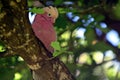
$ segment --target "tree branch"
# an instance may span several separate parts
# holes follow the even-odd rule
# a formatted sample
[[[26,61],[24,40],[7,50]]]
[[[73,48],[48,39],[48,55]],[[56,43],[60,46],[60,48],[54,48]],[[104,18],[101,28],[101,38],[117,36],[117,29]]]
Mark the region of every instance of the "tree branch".
[[[0,3],[0,38],[4,43],[7,49],[7,53],[2,54],[2,56],[20,55],[24,60],[27,64],[30,69],[32,69],[33,73],[33,76],[34,80],[74,80],[73,76],[70,73],[63,63],[57,59],[48,60],[49,58],[48,54],[52,54],[45,49],[44,50],[44,46],[41,44],[39,42],[36,38],[32,30],[32,28],[29,22],[28,15],[27,4],[27,0],[1,0]]]

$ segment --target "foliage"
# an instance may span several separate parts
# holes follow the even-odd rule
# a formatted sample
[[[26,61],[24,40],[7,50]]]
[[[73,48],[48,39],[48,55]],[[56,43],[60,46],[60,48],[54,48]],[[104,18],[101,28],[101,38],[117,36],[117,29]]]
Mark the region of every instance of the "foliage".
[[[31,76],[30,78],[31,74],[28,68],[27,67],[27,66],[23,60],[22,61],[21,57],[16,56],[14,57],[1,58],[0,61],[1,65],[0,63],[0,76],[1,80],[11,80],[9,79],[14,80],[31,80]],[[6,76],[7,74],[7,78]]]
[[[5,45],[1,40],[0,43],[0,51],[1,53],[6,51],[6,49]]]
[[[61,48],[60,43],[57,41],[53,42],[52,41],[51,45],[54,49],[53,58],[56,57],[57,57],[66,52],[67,49],[68,48]],[[68,54],[73,53],[68,51],[67,51],[67,53],[70,53]]]
[[[101,0],[74,0],[55,0],[52,2],[58,9],[60,14],[54,26],[58,34],[58,42],[54,42],[50,45],[54,47],[55,51],[53,54],[54,57],[58,57],[64,62],[71,72],[76,78],[78,80],[106,80],[104,79],[112,80],[116,79],[119,80],[120,76],[116,73],[120,73],[119,71],[117,72],[115,70],[114,63],[119,63],[113,60],[119,60],[115,57],[117,56],[116,51],[118,50],[119,46],[114,46],[110,44],[107,40],[105,36],[111,29],[108,23],[106,28],[104,28],[100,25],[101,21],[105,23],[106,17],[106,15],[111,17],[113,15],[112,19],[116,18],[117,20],[119,19],[120,20],[119,16],[120,0],[119,1],[115,0],[106,0],[102,2]],[[0,66],[0,76],[1,80],[10,80],[8,79],[15,80],[30,80],[30,73],[28,69],[25,65],[23,61],[20,61],[18,55],[17,57],[15,56],[16,57],[1,58],[0,61],[1,65]],[[78,37],[77,32],[80,28],[84,28],[85,30],[84,34],[84,38],[80,37]],[[36,13],[43,13],[42,9],[39,9],[34,7],[29,11]],[[20,73],[20,75],[22,75],[21,79],[14,79],[15,77],[15,73]],[[5,50],[3,49],[4,45],[0,46],[0,52],[4,52]],[[110,55],[112,56],[108,56],[108,51]],[[76,20],[78,16],[79,18],[80,19]],[[7,77],[5,77],[5,74],[7,74]],[[117,18],[113,16],[118,16]],[[82,33],[78,34],[81,35]],[[46,1],[44,3],[48,1],[44,0]],[[27,73],[29,74],[24,74]],[[22,76],[25,75],[27,76]]]
[[[44,10],[40,8],[33,7],[33,8],[28,11],[38,14],[40,14],[44,13]]]

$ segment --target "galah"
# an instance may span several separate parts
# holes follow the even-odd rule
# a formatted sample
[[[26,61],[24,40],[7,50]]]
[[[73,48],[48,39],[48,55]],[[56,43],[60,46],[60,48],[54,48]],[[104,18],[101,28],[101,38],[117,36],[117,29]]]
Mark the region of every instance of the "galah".
[[[45,7],[43,8],[44,12],[43,14],[36,14],[35,18],[32,24],[32,26],[33,32],[34,32],[36,37],[42,42],[44,46],[49,52],[53,53],[54,51],[55,50],[51,47],[51,43],[57,40],[57,37],[56,32],[53,25],[54,25],[55,21],[56,20],[58,16],[58,12],[56,8],[51,6],[47,7]]]

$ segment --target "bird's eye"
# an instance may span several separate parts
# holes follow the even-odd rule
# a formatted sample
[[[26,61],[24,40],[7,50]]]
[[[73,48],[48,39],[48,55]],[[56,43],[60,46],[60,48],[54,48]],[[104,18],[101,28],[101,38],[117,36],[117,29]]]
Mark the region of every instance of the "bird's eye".
[[[48,13],[48,17],[51,17],[51,15],[52,14]]]

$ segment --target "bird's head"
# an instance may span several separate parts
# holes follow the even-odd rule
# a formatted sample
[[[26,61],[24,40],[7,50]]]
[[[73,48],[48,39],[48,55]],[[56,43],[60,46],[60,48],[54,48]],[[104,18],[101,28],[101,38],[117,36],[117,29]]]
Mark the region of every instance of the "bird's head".
[[[56,7],[48,6],[50,7],[44,7],[43,9],[45,13],[44,14],[48,20],[49,20],[53,23],[55,23],[56,18],[57,20],[58,15],[58,11]]]

